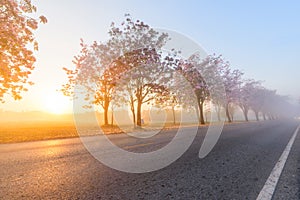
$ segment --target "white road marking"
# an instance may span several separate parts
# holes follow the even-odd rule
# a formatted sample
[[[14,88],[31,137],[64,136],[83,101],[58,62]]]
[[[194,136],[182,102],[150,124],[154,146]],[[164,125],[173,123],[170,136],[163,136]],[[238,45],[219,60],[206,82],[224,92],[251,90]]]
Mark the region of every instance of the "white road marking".
[[[264,186],[260,192],[257,198],[257,200],[271,200],[273,195],[275,191],[275,189],[279,179],[282,172],[287,159],[289,155],[291,149],[296,137],[300,127],[300,125],[299,125],[294,133],[286,147],[278,161],[273,169]]]

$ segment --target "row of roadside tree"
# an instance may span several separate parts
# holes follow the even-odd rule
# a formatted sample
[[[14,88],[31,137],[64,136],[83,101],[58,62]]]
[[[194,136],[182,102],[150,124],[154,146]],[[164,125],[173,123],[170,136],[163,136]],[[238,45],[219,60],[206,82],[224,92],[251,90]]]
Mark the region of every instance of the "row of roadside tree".
[[[118,26],[112,23],[109,32],[109,39],[105,42],[95,42],[91,44],[86,44],[81,39],[81,52],[73,59],[74,67],[68,68],[63,68],[67,75],[68,81],[61,89],[64,94],[73,98],[83,95],[86,103],[85,107],[89,108],[98,104],[103,110],[104,125],[109,125],[108,114],[109,110],[113,111],[116,107],[121,107],[125,104],[129,106],[133,122],[137,126],[142,126],[142,108],[146,105],[151,105],[172,110],[174,115],[177,107],[197,113],[200,124],[205,124],[205,106],[208,102],[212,104],[220,121],[224,111],[228,122],[233,122],[234,107],[238,106],[242,110],[245,120],[249,121],[248,114],[252,109],[258,121],[260,115],[265,119],[275,119],[281,117],[293,116],[293,106],[289,103],[287,98],[276,93],[276,91],[265,88],[260,81],[244,78],[244,74],[240,70],[231,68],[230,63],[221,56],[213,55],[204,57],[198,53],[191,54],[188,58],[184,58],[179,50],[173,49],[169,51],[164,50],[165,44],[172,39],[167,33],[161,33],[155,30],[140,20],[133,20],[130,15],[125,15],[125,20]]]

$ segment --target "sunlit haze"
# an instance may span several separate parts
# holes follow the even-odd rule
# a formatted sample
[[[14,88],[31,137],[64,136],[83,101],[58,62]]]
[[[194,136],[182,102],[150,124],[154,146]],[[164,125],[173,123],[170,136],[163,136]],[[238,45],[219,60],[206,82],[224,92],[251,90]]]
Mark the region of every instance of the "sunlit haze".
[[[6,103],[0,105],[0,110],[19,111],[43,111],[58,114],[72,112],[72,102],[69,97],[65,97],[58,91],[67,80],[67,78],[61,67],[71,67],[73,58],[80,50],[80,38],[89,43],[93,41],[105,41],[108,29],[112,21],[120,24],[125,13],[130,13],[133,18],[142,20],[154,27],[177,31],[190,37],[200,44],[210,54],[221,54],[230,61],[233,68],[238,68],[245,72],[246,77],[265,81],[264,85],[271,89],[277,89],[279,94],[288,95],[294,99],[300,96],[300,87],[299,83],[300,65],[299,57],[300,47],[300,29],[298,25],[300,17],[300,4],[297,0],[292,3],[269,1],[220,1],[216,2],[204,1],[117,1],[44,0],[34,2],[38,9],[38,13],[45,15],[48,19],[48,23],[40,26],[36,33],[36,37],[39,44],[39,50],[36,54],[37,61],[31,79],[35,84],[29,88],[28,92],[23,94],[23,100],[15,101],[10,98],[6,98]]]
[[[0,0],[0,199],[203,199],[246,199],[269,200],[275,199],[292,200],[300,199],[300,58],[300,1],[260,1],[154,0]]]

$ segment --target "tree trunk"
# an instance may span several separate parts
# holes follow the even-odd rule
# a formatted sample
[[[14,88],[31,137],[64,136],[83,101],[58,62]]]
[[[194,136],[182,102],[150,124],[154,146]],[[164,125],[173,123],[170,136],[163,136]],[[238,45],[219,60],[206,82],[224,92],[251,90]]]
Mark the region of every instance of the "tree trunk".
[[[218,120],[220,123],[221,119],[220,110],[218,110],[217,113]]]
[[[266,121],[267,120],[266,115],[267,114],[263,113],[263,119]]]
[[[114,124],[114,110],[112,108],[111,113],[111,126],[115,125]]]
[[[201,104],[200,111],[200,120],[202,121],[200,121],[203,126],[205,124],[204,113],[203,109],[204,111],[203,104]]]
[[[200,122],[199,109],[198,105],[195,104],[194,106],[196,111],[197,118],[198,122]]]
[[[142,126],[141,111],[142,106],[142,102],[138,100],[137,105],[137,126],[140,127]]]
[[[226,108],[226,115],[228,119],[228,122],[231,123],[232,121],[229,110],[229,104],[227,104],[225,110]]]
[[[221,108],[219,107],[217,111],[217,115],[219,123],[221,120]]]
[[[259,111],[253,111],[255,112],[256,120],[259,121]]]
[[[199,120],[200,124],[204,125],[205,123],[204,114],[203,109],[204,111],[203,105],[204,107],[204,102],[199,102],[202,100],[198,99],[198,105],[200,112],[200,122]]]
[[[247,109],[243,109],[244,117],[245,117],[245,121],[248,122],[249,121],[248,116],[248,110]]]
[[[136,119],[135,112],[134,108],[132,109],[131,110],[133,118],[133,124],[135,128],[136,125]]]
[[[109,103],[110,103],[107,99],[104,103],[104,109],[103,107],[104,111],[104,125],[108,125],[109,124],[108,121],[108,115]]]
[[[132,114],[133,120],[133,124],[135,128],[136,125],[136,118],[135,114],[134,101],[132,95],[130,98],[130,106]]]
[[[175,113],[176,115],[174,106],[172,106],[173,122],[174,126],[176,123],[176,118]]]
[[[221,120],[221,106],[219,105],[215,105],[215,110],[217,114],[217,116],[219,123]]]

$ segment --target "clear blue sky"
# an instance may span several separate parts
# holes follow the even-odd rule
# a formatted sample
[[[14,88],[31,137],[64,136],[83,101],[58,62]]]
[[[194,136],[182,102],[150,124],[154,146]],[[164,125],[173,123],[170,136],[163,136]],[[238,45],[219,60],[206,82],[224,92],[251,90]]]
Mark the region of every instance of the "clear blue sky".
[[[296,97],[300,96],[300,28],[299,24],[300,18],[300,1],[233,1],[229,0],[219,1],[173,1],[169,0],[135,1],[65,0],[42,0],[33,2],[38,6],[38,12],[48,17],[49,23],[41,26],[36,35],[40,45],[40,50],[37,54],[38,61],[36,70],[32,77],[36,84],[29,91],[21,102],[10,102],[4,106],[2,104],[2,109],[31,110],[38,110],[45,105],[44,99],[49,93],[53,93],[66,81],[66,77],[61,69],[64,66],[71,66],[71,59],[79,52],[79,39],[82,38],[88,42],[95,40],[103,42],[106,38],[108,29],[111,22],[121,23],[125,13],[130,13],[133,18],[142,20],[153,27],[175,30],[192,38],[200,44],[210,54],[221,54],[231,62],[233,68],[238,68],[245,72],[246,77],[265,81],[264,85],[271,89],[277,89],[280,94]]]

